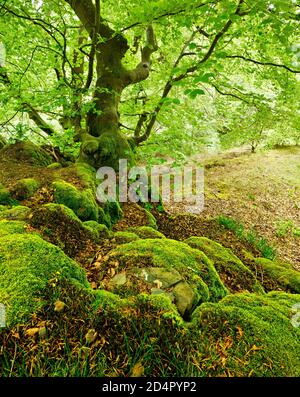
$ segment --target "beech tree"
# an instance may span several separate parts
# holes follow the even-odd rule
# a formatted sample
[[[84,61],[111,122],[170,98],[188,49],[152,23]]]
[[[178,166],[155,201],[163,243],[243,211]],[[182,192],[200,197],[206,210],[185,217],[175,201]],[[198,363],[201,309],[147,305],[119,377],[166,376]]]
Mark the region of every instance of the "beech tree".
[[[256,87],[271,86],[275,96],[283,92],[290,81],[294,85],[300,84],[296,76],[300,73],[299,56],[299,3],[293,0],[256,1],[242,0],[184,0],[180,2],[173,0],[126,1],[98,0],[42,0],[10,1],[0,0],[0,40],[6,48],[6,62],[2,54],[0,76],[2,109],[0,113],[2,130],[13,120],[26,114],[49,140],[65,135],[81,143],[79,158],[97,168],[103,165],[117,166],[119,158],[126,158],[133,163],[135,147],[147,141],[163,117],[181,118],[180,113],[173,110],[187,97],[190,101],[188,106],[200,106],[206,101],[205,96],[213,93],[229,100],[248,102],[256,106],[267,99]],[[59,120],[60,127],[54,121]]]

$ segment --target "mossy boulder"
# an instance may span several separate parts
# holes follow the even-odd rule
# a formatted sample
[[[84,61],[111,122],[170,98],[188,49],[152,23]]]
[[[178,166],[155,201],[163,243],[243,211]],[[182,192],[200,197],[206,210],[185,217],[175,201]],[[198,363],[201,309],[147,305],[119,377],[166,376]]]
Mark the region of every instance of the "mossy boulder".
[[[140,239],[130,243],[120,245],[109,254],[107,259],[102,263],[101,274],[103,288],[107,289],[118,294],[122,297],[133,296],[143,292],[150,294],[164,293],[173,301],[182,315],[187,316],[196,306],[202,302],[211,300],[217,301],[225,296],[228,292],[221,281],[211,261],[202,253],[193,249],[186,244],[174,240],[162,239]],[[164,271],[164,279],[168,278],[166,272],[170,273],[170,276],[176,272],[176,276],[171,285],[156,277],[155,281],[151,275],[156,274],[159,270]],[[115,283],[113,278],[121,273],[125,273],[126,277],[126,281],[121,286]],[[180,280],[176,279],[180,276]]]
[[[139,227],[131,227],[126,230],[132,232],[133,232],[141,238],[144,239],[150,238],[151,239],[156,238],[161,239],[166,237],[163,234],[156,230],[151,227],[147,226],[141,226]]]
[[[6,209],[1,211],[0,212],[0,220],[2,219],[13,220],[17,220],[24,221],[28,219],[30,215],[31,211],[31,209],[25,206],[14,206],[16,207],[8,208],[6,206]]]
[[[71,209],[63,205],[50,203],[42,206],[33,211],[30,220],[30,224],[35,228],[39,229],[43,234],[44,238],[61,248],[65,253],[71,257],[75,257],[80,252],[84,251],[90,242],[97,242],[99,237],[90,227],[84,225],[84,224]]]
[[[24,200],[30,198],[38,189],[40,185],[38,181],[37,181],[33,178],[26,178],[18,181],[16,183],[13,188],[11,192],[14,198],[18,200]]]
[[[52,184],[54,191],[54,199],[55,203],[62,204],[73,210],[75,213],[81,220],[86,221],[91,220],[98,221],[99,215],[99,211],[95,196],[92,189],[86,189],[81,191],[77,188],[71,184],[64,181],[57,181]]]
[[[114,239],[117,244],[124,244],[135,241],[139,239],[139,236],[136,234],[132,232],[128,231],[120,231],[114,233],[113,236]]]
[[[29,141],[25,141],[21,142],[18,142],[11,145],[6,145],[0,152],[1,156],[8,158],[11,162],[12,159],[21,163],[25,163],[30,164],[36,166],[41,166],[45,167],[52,163],[52,158],[50,154],[45,150]]]
[[[185,240],[188,245],[205,253],[212,262],[213,262],[216,269],[219,274],[222,281],[231,292],[239,292],[244,291],[264,293],[264,292],[262,287],[251,270],[247,268],[239,258],[229,249],[216,242],[204,237],[191,237]]]
[[[255,258],[254,260],[260,272],[260,276],[263,280],[264,277],[273,280],[282,287],[282,289],[286,290],[290,292],[300,294],[300,272],[294,269],[292,265],[284,263],[285,264],[273,262],[265,258]]]
[[[230,295],[217,303],[205,303],[195,310],[192,316],[191,331],[196,339],[198,331],[198,338],[197,353],[202,363],[203,375],[220,376],[300,376],[300,328],[293,327],[291,320],[293,313],[293,308],[300,300],[300,296],[278,292],[273,292],[266,295],[261,295],[246,293]]]
[[[9,327],[24,321],[29,320],[31,315],[41,308],[45,303],[45,293],[50,282],[55,283],[55,279],[62,279],[66,278],[69,280],[75,279],[84,286],[89,287],[84,272],[74,261],[69,258],[58,248],[35,235],[13,234],[1,237],[0,242],[0,302],[5,305],[6,309],[7,323]]]
[[[83,223],[84,226],[89,229],[93,233],[95,237],[95,241],[99,241],[103,239],[107,239],[111,236],[111,232],[109,230],[106,225],[102,224],[97,223],[99,222],[93,221],[87,221]]]
[[[21,234],[26,233],[26,223],[21,221],[16,221],[0,220],[0,238],[7,235],[14,234]]]
[[[9,190],[2,185],[0,183],[0,205],[10,205],[14,204],[14,200],[13,200],[9,191]]]

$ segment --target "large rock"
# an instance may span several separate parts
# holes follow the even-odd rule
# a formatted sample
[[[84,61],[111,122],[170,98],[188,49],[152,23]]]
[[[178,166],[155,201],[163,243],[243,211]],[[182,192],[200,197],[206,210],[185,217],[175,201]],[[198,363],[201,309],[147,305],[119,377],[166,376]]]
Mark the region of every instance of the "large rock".
[[[164,239],[140,239],[130,243],[121,245],[112,251],[103,262],[100,270],[101,278],[101,287],[118,294],[122,297],[135,296],[140,293],[155,294],[163,294],[176,304],[179,313],[183,316],[188,316],[195,306],[205,301],[217,301],[226,295],[227,291],[220,279],[214,267],[205,255],[179,241]]]
[[[214,241],[204,237],[190,237],[184,241],[193,248],[201,251],[206,254],[209,259],[213,262],[215,267],[219,274],[222,281],[231,292],[242,292],[240,291],[258,292],[263,293],[264,291],[262,287],[250,269],[245,266],[242,262],[231,250],[224,247],[220,244]]]

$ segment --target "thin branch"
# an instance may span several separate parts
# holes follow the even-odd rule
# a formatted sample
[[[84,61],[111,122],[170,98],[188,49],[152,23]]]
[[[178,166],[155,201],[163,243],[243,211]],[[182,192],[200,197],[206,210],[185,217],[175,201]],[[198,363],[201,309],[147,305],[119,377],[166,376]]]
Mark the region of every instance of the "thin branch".
[[[283,64],[278,64],[274,62],[267,62],[259,61],[249,58],[239,55],[229,55],[225,57],[231,59],[241,59],[245,61],[254,63],[255,64],[266,66],[271,66],[276,67],[283,68],[289,71],[289,72],[297,74],[300,73],[300,70],[296,70],[289,67]]]

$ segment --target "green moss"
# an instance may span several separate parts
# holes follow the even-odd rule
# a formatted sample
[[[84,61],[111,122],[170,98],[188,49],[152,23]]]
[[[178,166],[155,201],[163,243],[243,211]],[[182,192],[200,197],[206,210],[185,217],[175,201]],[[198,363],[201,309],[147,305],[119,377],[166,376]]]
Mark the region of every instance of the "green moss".
[[[112,224],[114,224],[118,222],[123,216],[123,212],[120,205],[118,201],[114,201],[116,202],[106,202],[104,206],[104,212],[109,215]]]
[[[262,273],[266,275],[267,277],[272,279],[278,283],[282,288],[295,293],[300,293],[300,271],[294,270],[292,266],[288,264],[282,264],[276,263],[264,258],[255,258],[255,263],[261,267]]]
[[[97,221],[99,212],[95,197],[91,189],[86,189],[81,192],[76,187],[71,184],[64,181],[58,181],[53,183],[54,193],[54,201],[59,204],[62,204],[73,210],[80,219],[84,221],[93,220]]]
[[[15,198],[19,200],[24,200],[29,198],[38,190],[39,186],[39,182],[32,178],[27,178],[17,181],[17,182],[14,187],[12,192]]]
[[[12,199],[9,191],[5,187],[0,184],[0,204],[3,205],[10,205],[14,204],[13,200]]]
[[[26,228],[26,224],[25,222],[17,221],[13,221],[1,220],[0,223],[0,238],[7,235],[16,233],[18,234],[22,234],[26,232],[25,226]]]
[[[139,238],[140,237],[136,234],[132,232],[124,231],[118,231],[120,232],[116,232],[113,234],[113,238],[114,238],[117,244],[123,244],[138,240]]]
[[[96,188],[96,171],[93,167],[86,163],[82,162],[76,162],[75,167],[77,174],[83,183],[85,187],[85,188],[89,188],[95,190]]]
[[[281,293],[273,293],[262,295],[244,293],[228,296],[216,304],[207,303],[196,309],[193,314],[191,326],[195,336],[199,330],[198,354],[206,364],[207,368],[203,375],[209,374],[211,376],[223,375],[240,376],[300,376],[300,329],[292,326],[291,321],[293,304],[299,303],[300,296]]]
[[[19,220],[23,221],[27,220],[31,212],[31,209],[25,206],[16,206],[9,209],[6,209],[0,212],[0,221],[1,219],[14,220]]]
[[[152,238],[152,239],[155,238],[161,239],[166,237],[161,233],[159,231],[155,230],[151,227],[147,226],[141,226],[139,227],[131,227],[127,229],[128,231],[133,232],[141,238],[143,239]]]
[[[47,166],[52,163],[52,158],[50,154],[45,150],[29,141],[24,141],[22,142],[18,142],[11,145],[7,145],[2,149],[1,154],[11,160],[15,160],[37,166]]]
[[[103,208],[99,207],[98,208],[98,221],[100,224],[104,224],[109,228],[111,228],[112,225],[111,220],[109,214],[105,212]]]
[[[55,284],[55,279],[62,279],[66,278],[70,280],[75,279],[88,288],[88,284],[83,270],[73,261],[69,258],[58,248],[53,245],[46,242],[39,237],[32,235],[13,234],[0,238],[0,301],[6,306],[8,327],[20,322],[28,320],[32,314],[42,307],[45,303],[43,295],[50,281]]]
[[[155,218],[152,214],[151,212],[144,208],[144,210],[147,216],[148,220],[148,225],[146,225],[154,229],[157,229],[157,223]]]
[[[105,239],[109,238],[111,234],[106,225],[102,224],[97,223],[99,222],[93,221],[87,221],[82,224],[86,227],[93,233],[95,237],[95,241],[100,241],[101,239]]]
[[[98,242],[99,237],[92,229],[83,224],[83,223],[70,208],[63,205],[50,203],[42,206],[34,210],[30,218],[30,222],[32,226],[40,230],[43,234],[45,239],[58,246],[68,255],[71,257],[75,257],[80,252],[86,249],[87,245],[93,242]]]
[[[254,275],[231,250],[224,247],[220,244],[205,237],[191,237],[185,240],[185,242],[194,248],[200,250],[205,253],[214,264],[216,269],[225,285],[233,292],[240,291],[259,292],[264,293],[263,289],[256,279]]]
[[[195,295],[195,304],[208,300],[216,301],[226,295],[227,291],[220,279],[213,265],[203,253],[193,249],[186,244],[174,240],[164,239],[147,239],[145,240],[139,240],[126,244],[121,245],[111,252],[110,259],[113,261],[118,260],[119,264],[118,271],[131,269],[133,273],[136,273],[135,268],[146,269],[149,267],[162,268],[170,272],[175,271],[179,273],[180,277],[190,285]],[[128,292],[125,287],[124,294]]]
[[[48,169],[58,169],[62,168],[62,164],[58,162],[55,162],[47,166]]]

